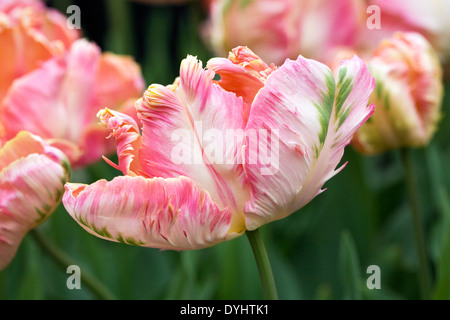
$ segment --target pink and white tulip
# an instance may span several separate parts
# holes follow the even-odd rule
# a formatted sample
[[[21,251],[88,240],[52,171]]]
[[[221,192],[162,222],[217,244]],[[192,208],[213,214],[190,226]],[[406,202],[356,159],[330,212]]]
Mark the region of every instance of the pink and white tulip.
[[[428,41],[419,33],[403,33],[399,32],[390,38],[384,40],[370,57],[366,59],[367,64],[376,80],[376,88],[369,101],[377,105],[377,109],[373,116],[355,134],[353,144],[362,154],[377,154],[393,149],[405,147],[423,147],[429,143],[437,129],[441,116],[441,108],[444,91],[442,81],[443,73],[441,64],[435,51]]]
[[[74,42],[68,51],[45,61],[36,69],[15,80],[8,90],[7,94],[0,109],[0,121],[3,125],[3,139],[10,139],[21,130],[25,129],[45,139],[52,145],[59,148],[68,156],[72,166],[76,167],[92,163],[99,160],[103,154],[110,154],[114,149],[114,143],[105,139],[109,133],[105,128],[99,125],[96,115],[101,108],[107,107],[134,112],[134,101],[144,92],[144,82],[138,65],[129,57],[120,56],[109,53],[102,53],[98,46],[83,39]]]
[[[109,129],[117,144],[118,164],[110,163],[124,174],[110,181],[100,180],[90,185],[69,183],[63,198],[64,205],[69,214],[87,231],[103,239],[163,249],[183,250],[203,248],[240,236],[247,230],[253,230],[269,222],[283,218],[298,210],[322,192],[324,183],[342,169],[339,165],[346,145],[351,141],[353,134],[373,113],[375,106],[367,104],[375,82],[364,63],[357,56],[343,62],[335,76],[325,64],[299,56],[296,60],[288,60],[281,66],[268,65],[246,47],[240,47],[231,51],[229,59],[217,58],[210,60],[205,69],[195,57],[189,56],[181,62],[180,75],[173,84],[166,86],[152,84],[135,104],[142,127],[129,116],[105,108],[99,114],[100,119]],[[214,80],[216,74],[220,74],[220,81]]]
[[[30,230],[35,228],[45,221],[53,212],[60,203],[64,190],[64,185],[69,179],[70,165],[65,155],[59,150],[46,144],[42,139],[25,131],[20,131],[18,135],[4,144],[0,150],[0,270],[4,269],[12,260],[23,238]]]

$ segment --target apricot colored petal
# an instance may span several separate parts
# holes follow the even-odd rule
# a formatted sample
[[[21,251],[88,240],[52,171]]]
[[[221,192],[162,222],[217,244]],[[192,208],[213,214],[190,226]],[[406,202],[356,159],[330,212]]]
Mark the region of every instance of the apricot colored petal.
[[[241,235],[236,233],[229,234],[231,219],[231,209],[220,210],[217,204],[213,202],[207,192],[198,190],[190,179],[184,177],[167,179],[158,178],[148,179],[141,177],[120,176],[109,182],[105,180],[100,180],[91,185],[75,184],[66,184],[66,191],[63,198],[64,205],[69,214],[88,232],[103,239],[135,245],[164,249],[183,250],[204,248]]]
[[[227,91],[233,92],[238,96],[242,97],[247,104],[251,104],[256,94],[264,85],[264,81],[266,77],[266,71],[271,70],[268,65],[249,49],[245,47],[237,47],[231,51],[228,58],[213,58],[208,61],[207,68],[213,71],[220,76],[220,80],[216,82]]]
[[[52,57],[53,53],[44,42],[29,34],[21,25],[13,27],[4,21],[0,21],[0,46],[3,50],[0,50],[0,61],[2,61],[2,75],[0,78],[0,102],[4,98],[9,88],[15,79],[39,67],[42,62]]]

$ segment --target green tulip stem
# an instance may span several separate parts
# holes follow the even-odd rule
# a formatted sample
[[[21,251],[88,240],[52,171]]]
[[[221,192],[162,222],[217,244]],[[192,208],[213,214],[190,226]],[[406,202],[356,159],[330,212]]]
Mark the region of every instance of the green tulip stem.
[[[263,292],[264,299],[269,300],[278,300],[277,292],[273,275],[270,263],[264,243],[261,235],[258,228],[255,230],[246,232],[248,238],[253,252],[259,273],[261,283]]]
[[[404,148],[406,149],[402,149],[401,154],[405,170],[406,176],[405,178],[411,207],[411,215],[414,229],[414,233],[420,271],[419,277],[422,299],[429,299],[431,290],[431,280],[426,250],[421,209],[419,201],[419,193],[415,178],[411,150]]]
[[[40,232],[35,229],[29,232],[33,237],[36,242],[41,248],[44,251],[61,267],[66,270],[68,266],[73,265],[77,265],[77,263],[63,251],[48,239]],[[99,299],[106,300],[117,300],[114,296],[102,282],[97,278],[86,270],[82,270],[80,274],[80,278],[81,282],[91,289],[91,290]]]

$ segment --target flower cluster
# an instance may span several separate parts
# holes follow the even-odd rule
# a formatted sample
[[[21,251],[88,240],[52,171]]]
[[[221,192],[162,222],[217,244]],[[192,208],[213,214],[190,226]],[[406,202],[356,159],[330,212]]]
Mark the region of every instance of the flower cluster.
[[[328,64],[332,69],[344,58],[348,58],[356,54],[366,62],[377,85],[370,101],[377,105],[377,113],[356,133],[353,145],[364,154],[375,154],[401,147],[417,147],[427,145],[433,136],[441,118],[440,113],[443,96],[443,79],[445,70],[450,70],[450,29],[449,20],[450,0],[427,1],[377,0],[340,0],[336,1],[318,0],[287,0],[237,1],[214,0],[208,2],[209,17],[204,26],[204,37],[216,53],[223,53],[238,44],[245,43],[263,58],[278,63],[301,54]]]
[[[0,83],[0,271],[9,264],[26,233],[46,220],[61,202],[68,213],[86,231],[102,239],[159,249],[188,250],[209,247],[293,214],[323,192],[325,183],[345,167],[341,162],[346,146],[351,144],[364,154],[375,154],[406,146],[424,146],[432,139],[441,117],[443,67],[449,62],[448,33],[438,0],[424,10],[418,1],[411,1],[407,10],[397,1],[376,1],[386,14],[382,30],[372,30],[366,27],[366,9],[371,3],[361,0],[269,0],[247,1],[208,0],[209,18],[202,32],[219,57],[210,58],[205,65],[190,54],[181,63],[178,77],[169,85],[151,84],[146,89],[139,65],[132,57],[103,52],[98,45],[83,38],[79,30],[67,28],[65,16],[36,0],[0,1],[0,48],[2,73]],[[69,170],[94,164],[102,158],[124,174],[109,181],[103,179],[87,184],[71,181]],[[107,158],[117,151],[118,164]],[[417,11],[423,13],[418,20],[413,19]]]
[[[82,167],[97,161],[114,150],[114,145],[106,139],[109,132],[97,122],[96,114],[100,107],[108,106],[135,116],[134,102],[144,91],[144,81],[138,64],[130,57],[102,52],[97,45],[82,38],[79,30],[67,27],[67,18],[62,13],[47,7],[39,0],[20,0],[14,1],[0,1],[0,64],[2,72],[0,79],[0,268],[4,268],[10,261],[25,234],[42,223],[55,209],[61,200],[71,167]]]

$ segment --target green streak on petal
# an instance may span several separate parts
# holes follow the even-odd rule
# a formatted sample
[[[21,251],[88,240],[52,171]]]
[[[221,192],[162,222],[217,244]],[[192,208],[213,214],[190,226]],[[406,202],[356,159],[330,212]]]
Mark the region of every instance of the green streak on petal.
[[[319,120],[321,124],[321,130],[319,133],[320,148],[316,149],[317,155],[324,143],[327,135],[330,120],[334,103],[335,89],[335,81],[331,71],[330,71],[326,78],[327,93],[322,93],[322,104],[314,104],[318,112]]]
[[[61,189],[57,189],[55,193],[55,201],[59,203],[61,201],[63,194],[63,190],[64,190],[62,187]],[[64,182],[63,185],[64,187]]]
[[[353,108],[353,106],[350,106],[350,107],[344,110],[341,114],[338,119],[339,119],[339,127],[341,126],[349,114],[350,112]]]
[[[63,180],[63,185],[68,181],[70,180],[72,172],[72,168],[68,159],[66,158],[62,160],[61,165],[65,171],[66,175],[63,177],[62,182]]]
[[[118,238],[116,239],[118,242],[130,245],[140,246],[144,245],[144,242],[139,240],[137,240],[131,237],[123,237],[122,234],[119,233]]]
[[[79,222],[85,226],[93,231],[100,236],[113,240],[113,238],[105,226],[101,228],[99,228],[94,225],[89,224],[87,221],[80,216],[79,215],[75,215],[75,216]]]
[[[336,119],[339,119],[339,127],[344,122],[349,113],[350,108],[343,110],[342,108],[345,102],[353,88],[352,78],[347,76],[347,67],[342,67],[339,72],[339,77],[337,87],[338,92],[335,99],[336,111]]]
[[[240,7],[242,9],[243,9],[252,2],[254,1],[252,0],[241,0]]]
[[[35,207],[35,210],[39,217],[34,221],[36,222],[34,223],[39,224],[45,220],[47,216],[47,214],[50,210],[52,208],[48,205],[44,205],[44,206],[43,210],[38,209],[40,208]]]

